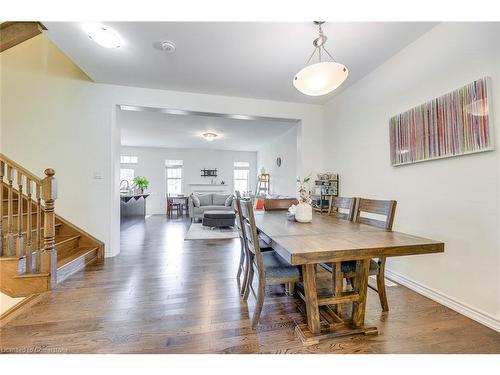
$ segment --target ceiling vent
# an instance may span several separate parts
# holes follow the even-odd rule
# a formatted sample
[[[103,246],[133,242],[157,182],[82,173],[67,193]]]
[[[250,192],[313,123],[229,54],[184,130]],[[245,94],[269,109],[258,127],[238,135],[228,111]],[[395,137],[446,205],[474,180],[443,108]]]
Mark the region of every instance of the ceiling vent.
[[[170,41],[166,40],[167,41],[155,42],[153,45],[155,49],[166,52],[167,53],[171,53],[175,52],[176,48],[175,43],[174,43]]]

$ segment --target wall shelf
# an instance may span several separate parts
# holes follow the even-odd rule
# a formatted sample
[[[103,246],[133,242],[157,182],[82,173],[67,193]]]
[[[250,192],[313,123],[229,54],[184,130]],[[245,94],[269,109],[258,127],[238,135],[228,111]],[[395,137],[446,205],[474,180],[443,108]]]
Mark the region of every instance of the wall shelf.
[[[311,194],[312,204],[314,210],[321,212],[327,212],[329,207],[330,200],[332,196],[338,196],[339,186],[339,176],[337,173],[333,178],[329,179],[323,179],[315,180],[315,184],[313,187],[313,194]]]
[[[205,169],[205,168],[201,170],[201,177],[217,177],[217,168],[213,169]]]

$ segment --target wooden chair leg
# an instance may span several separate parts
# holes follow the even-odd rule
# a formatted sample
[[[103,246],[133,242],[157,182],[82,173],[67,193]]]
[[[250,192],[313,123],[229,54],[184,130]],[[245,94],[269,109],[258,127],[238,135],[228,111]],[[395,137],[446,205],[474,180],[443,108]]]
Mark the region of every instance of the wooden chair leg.
[[[386,259],[384,258],[380,258],[379,261],[379,272],[377,275],[377,285],[378,293],[381,305],[383,311],[389,311],[389,307],[386,293],[385,280],[385,263]]]
[[[245,253],[243,276],[243,280],[241,284],[240,293],[241,297],[242,295],[245,300],[248,298],[247,288],[248,284],[248,281],[250,274],[251,261],[249,257]]]
[[[244,284],[243,299],[243,300],[247,300],[248,298],[252,283],[253,283],[254,272],[253,265],[253,260],[249,259],[247,264],[246,279]]]
[[[387,298],[385,286],[385,278],[384,276],[379,274],[378,276],[377,274],[377,285],[378,293],[381,305],[383,311],[389,311],[388,301]]]
[[[244,260],[245,256],[244,251],[244,246],[243,241],[240,237],[241,250],[240,251],[240,258],[237,275],[237,279],[239,280],[244,267]]]
[[[265,281],[260,276],[259,279],[259,284],[256,303],[252,321],[252,329],[255,329],[259,321],[263,305],[265,294],[265,286],[266,288]]]

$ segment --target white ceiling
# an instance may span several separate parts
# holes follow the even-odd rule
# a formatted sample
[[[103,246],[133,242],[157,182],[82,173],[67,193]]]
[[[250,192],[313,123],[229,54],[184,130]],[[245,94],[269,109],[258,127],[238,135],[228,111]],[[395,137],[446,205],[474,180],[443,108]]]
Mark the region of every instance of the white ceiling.
[[[121,144],[127,146],[182,148],[196,148],[243,151],[256,151],[297,125],[297,121],[262,119],[241,120],[214,116],[192,115],[176,115],[162,113],[154,109],[139,111],[119,111],[118,121],[121,131]],[[210,143],[200,136],[205,132],[214,132],[220,135]]]
[[[311,22],[302,23],[242,22],[104,22],[119,32],[125,44],[118,49],[107,49],[101,47],[88,38],[82,29],[83,24],[75,22],[43,22],[47,29],[46,34],[78,65],[96,82],[192,92],[313,103],[325,103],[334,95],[364,76],[435,25],[427,22],[391,22],[325,23],[324,30],[329,39],[326,46],[335,59],[349,67],[349,77],[341,88],[328,95],[314,98],[299,93],[292,85],[292,79],[296,72],[304,66],[313,49],[311,42],[317,35],[317,27]],[[154,43],[163,40],[172,40],[178,48],[174,54],[167,54],[152,47]]]

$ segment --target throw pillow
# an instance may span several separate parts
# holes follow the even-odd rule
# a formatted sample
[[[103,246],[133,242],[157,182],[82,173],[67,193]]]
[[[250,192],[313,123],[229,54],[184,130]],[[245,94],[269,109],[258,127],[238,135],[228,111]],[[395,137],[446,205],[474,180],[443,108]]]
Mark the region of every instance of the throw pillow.
[[[213,194],[213,198],[212,196],[214,206],[224,206],[228,195],[224,194]]]
[[[233,199],[233,195],[229,195],[225,201],[225,205],[226,207],[230,207],[232,204]]]
[[[191,196],[193,203],[195,207],[200,207],[200,200],[197,195],[193,194],[191,194]]]

